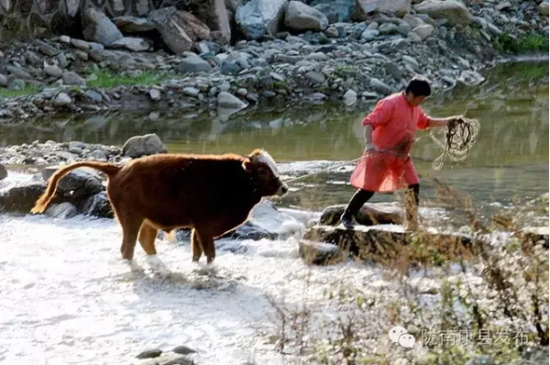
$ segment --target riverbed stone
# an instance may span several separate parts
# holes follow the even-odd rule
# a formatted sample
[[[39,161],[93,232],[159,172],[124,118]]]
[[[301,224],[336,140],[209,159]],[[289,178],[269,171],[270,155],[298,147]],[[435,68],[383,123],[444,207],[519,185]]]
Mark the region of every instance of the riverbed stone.
[[[128,139],[123,145],[122,150],[123,155],[133,158],[137,158],[143,156],[164,153],[168,152],[167,148],[160,139],[157,134],[154,133],[141,136],[135,136]]]

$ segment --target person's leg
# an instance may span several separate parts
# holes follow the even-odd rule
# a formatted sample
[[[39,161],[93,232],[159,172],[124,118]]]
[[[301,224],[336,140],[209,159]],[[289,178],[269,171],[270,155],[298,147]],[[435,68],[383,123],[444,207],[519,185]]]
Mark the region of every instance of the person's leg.
[[[418,216],[419,198],[419,194],[420,184],[413,184],[408,186],[408,190],[406,193],[405,205],[407,230],[414,231],[418,230]]]
[[[353,220],[361,208],[374,194],[374,192],[360,189],[358,189],[349,202],[341,218],[342,225],[347,228],[351,228],[355,225]]]

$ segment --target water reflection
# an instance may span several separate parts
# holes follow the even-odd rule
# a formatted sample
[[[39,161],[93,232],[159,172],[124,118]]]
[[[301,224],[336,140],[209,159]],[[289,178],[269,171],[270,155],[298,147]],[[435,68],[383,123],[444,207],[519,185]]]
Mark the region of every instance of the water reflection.
[[[210,112],[171,115],[154,111],[146,115],[109,113],[104,115],[86,116],[69,116],[17,126],[0,126],[0,145],[28,143],[38,139],[61,141],[80,140],[88,143],[121,144],[130,136],[156,132],[172,152],[221,153],[225,152],[246,153],[258,147],[266,148],[279,162],[322,160],[348,160],[358,157],[362,150],[362,132],[360,121],[373,106],[364,104],[353,108],[322,106],[275,108],[264,107],[256,110],[244,111],[222,118]],[[485,83],[473,88],[459,88],[435,96],[426,102],[425,110],[435,117],[460,114],[479,119],[482,124],[480,137],[468,160],[458,164],[447,164],[442,171],[432,171],[430,162],[442,152],[428,137],[418,142],[413,151],[417,168],[423,177],[439,176],[484,201],[510,202],[513,195],[532,196],[548,191],[548,141],[549,125],[548,62],[532,63],[501,66],[488,75]],[[322,182],[323,189],[304,187],[303,193],[289,200],[304,199],[298,204],[316,207],[332,203],[343,203],[352,191],[347,186],[325,183],[330,180],[346,182],[349,174],[321,175],[307,184]],[[424,191],[428,196],[434,192],[429,181],[424,181]]]

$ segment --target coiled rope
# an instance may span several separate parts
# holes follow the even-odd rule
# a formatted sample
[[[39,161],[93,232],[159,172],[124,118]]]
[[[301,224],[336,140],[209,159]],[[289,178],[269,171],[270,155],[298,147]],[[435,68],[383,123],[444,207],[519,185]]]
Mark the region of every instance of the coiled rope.
[[[449,121],[448,127],[439,132],[434,129],[430,129],[430,135],[433,141],[443,150],[442,154],[433,161],[432,166],[433,170],[441,170],[443,167],[447,158],[454,162],[458,162],[463,161],[469,157],[472,147],[477,140],[481,127],[480,122],[476,119],[465,118],[461,117]]]

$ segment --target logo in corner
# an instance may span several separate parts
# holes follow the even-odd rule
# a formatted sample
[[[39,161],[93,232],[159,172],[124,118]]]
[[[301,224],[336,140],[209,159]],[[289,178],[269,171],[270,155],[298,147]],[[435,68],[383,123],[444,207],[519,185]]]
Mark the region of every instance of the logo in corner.
[[[400,345],[401,347],[409,349],[414,347],[416,341],[414,337],[408,333],[406,329],[400,326],[396,326],[391,328],[388,334],[389,337],[392,342]]]

